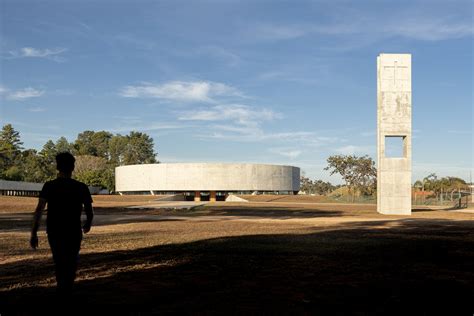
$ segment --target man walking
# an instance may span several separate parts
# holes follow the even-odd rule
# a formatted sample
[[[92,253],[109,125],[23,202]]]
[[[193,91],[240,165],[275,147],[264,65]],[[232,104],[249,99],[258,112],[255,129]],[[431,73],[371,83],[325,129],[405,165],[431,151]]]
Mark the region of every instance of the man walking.
[[[63,294],[69,294],[71,293],[76,273],[78,256],[82,239],[82,232],[88,233],[91,227],[93,216],[92,199],[88,187],[83,183],[75,180],[71,178],[74,167],[75,159],[71,153],[61,153],[56,156],[58,175],[56,179],[45,183],[39,196],[39,200],[34,215],[34,221],[31,235],[30,244],[33,249],[38,248],[38,240],[37,233],[43,211],[47,204],[47,215],[46,228],[49,242],[52,252],[54,262],[58,293]],[[83,209],[87,217],[85,224],[81,228],[81,215]]]

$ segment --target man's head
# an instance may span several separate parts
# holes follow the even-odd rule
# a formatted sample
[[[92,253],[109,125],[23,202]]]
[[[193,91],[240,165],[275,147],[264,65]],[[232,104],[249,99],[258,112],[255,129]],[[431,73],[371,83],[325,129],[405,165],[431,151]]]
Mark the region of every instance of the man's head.
[[[56,155],[57,170],[65,174],[71,174],[74,169],[75,159],[73,155],[68,152],[63,152]]]

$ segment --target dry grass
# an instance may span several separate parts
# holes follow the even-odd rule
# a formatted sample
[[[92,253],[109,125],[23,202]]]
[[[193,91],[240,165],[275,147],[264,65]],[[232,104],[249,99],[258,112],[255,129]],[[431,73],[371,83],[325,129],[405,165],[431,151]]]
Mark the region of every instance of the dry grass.
[[[95,197],[96,215],[95,225],[83,242],[75,298],[83,304],[112,304],[110,312],[137,314],[172,313],[188,312],[210,314],[237,313],[358,314],[373,313],[394,314],[443,312],[453,315],[457,312],[471,312],[474,295],[474,222],[473,214],[424,209],[415,211],[412,216],[384,216],[376,213],[374,205],[320,204],[294,204],[278,201],[266,203],[217,203],[186,211],[174,210],[126,210],[125,205],[148,204],[153,197],[140,196],[108,197]],[[0,197],[0,313],[20,312],[36,314],[55,299],[53,269],[45,234],[40,233],[40,250],[34,251],[28,248],[30,213],[37,199]]]
[[[110,208],[125,207],[137,205],[143,205],[155,201],[160,198],[160,196],[142,195],[129,195],[125,196],[113,195],[93,195],[94,207],[103,208]],[[33,212],[39,199],[35,197],[22,197],[4,196],[0,196],[0,214]]]

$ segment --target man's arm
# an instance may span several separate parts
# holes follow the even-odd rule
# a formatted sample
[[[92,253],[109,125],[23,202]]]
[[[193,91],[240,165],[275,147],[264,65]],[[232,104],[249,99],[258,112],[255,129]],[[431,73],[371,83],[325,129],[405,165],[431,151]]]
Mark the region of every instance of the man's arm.
[[[89,232],[91,228],[92,222],[94,215],[93,210],[92,203],[88,201],[89,202],[84,203],[84,210],[86,214],[86,221],[84,225],[83,226],[83,231],[84,233],[88,233]]]
[[[37,232],[39,227],[42,214],[46,206],[47,201],[43,198],[39,198],[38,202],[33,218],[33,224],[31,234],[30,242],[30,246],[35,250],[38,246],[38,241]]]

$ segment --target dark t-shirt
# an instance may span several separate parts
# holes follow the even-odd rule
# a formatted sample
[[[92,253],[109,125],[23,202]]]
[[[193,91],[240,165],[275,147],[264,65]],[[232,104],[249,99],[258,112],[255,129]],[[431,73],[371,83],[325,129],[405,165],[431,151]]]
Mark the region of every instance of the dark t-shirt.
[[[92,199],[88,187],[83,183],[70,178],[58,178],[54,180],[46,182],[43,187],[39,197],[45,199],[47,202],[47,230],[48,234],[55,233],[65,234],[70,233],[74,234],[81,231],[81,215],[84,204],[92,203]]]

